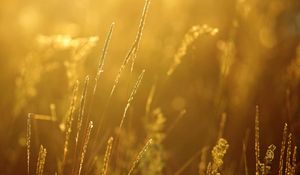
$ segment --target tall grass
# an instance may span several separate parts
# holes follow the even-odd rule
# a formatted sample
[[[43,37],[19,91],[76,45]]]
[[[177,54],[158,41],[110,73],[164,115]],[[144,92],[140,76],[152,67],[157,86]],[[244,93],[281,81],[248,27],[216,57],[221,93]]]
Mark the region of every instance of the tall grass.
[[[165,147],[166,138],[171,135],[178,125],[182,125],[181,120],[184,116],[189,115],[189,108],[178,110],[172,122],[167,120],[163,107],[168,106],[169,102],[162,106],[157,105],[157,97],[160,83],[153,84],[144,107],[144,124],[136,128],[143,127],[144,131],[136,134],[138,137],[149,138],[140,150],[135,149],[139,147],[136,142],[130,126],[124,125],[130,115],[130,111],[139,89],[144,81],[145,69],[142,70],[130,92],[119,120],[110,114],[108,110],[113,108],[113,99],[126,68],[130,69],[129,85],[131,80],[141,41],[147,14],[149,10],[150,0],[145,0],[144,6],[136,35],[118,70],[108,94],[108,98],[104,101],[99,114],[94,112],[95,106],[94,101],[99,90],[101,79],[115,27],[115,23],[111,24],[104,42],[94,76],[86,75],[83,81],[81,71],[77,71],[83,58],[88,54],[98,40],[98,37],[79,38],[75,39],[68,36],[60,35],[48,37],[40,36],[39,41],[44,47],[65,48],[71,49],[71,59],[64,63],[66,69],[68,82],[73,88],[68,108],[65,116],[61,117],[57,111],[60,107],[51,102],[49,115],[29,113],[27,117],[26,148],[26,158],[27,174],[33,174],[32,161],[34,153],[32,143],[32,122],[36,120],[43,121],[51,121],[63,136],[63,147],[56,146],[62,150],[62,155],[53,155],[52,146],[46,148],[41,143],[38,155],[35,174],[40,175],[44,174],[48,159],[56,156],[58,165],[57,174],[88,174],[115,175],[124,174],[160,175],[173,173],[177,175],[184,174],[186,170],[192,167],[196,169],[194,165],[198,164],[198,175],[210,175],[233,174],[237,171],[231,172],[229,164],[231,144],[226,132],[226,125],[234,119],[230,117],[230,109],[225,107],[219,123],[219,130],[213,131],[215,135],[214,144],[208,143],[191,156],[186,162],[179,166],[177,171],[167,172],[168,159],[171,157]],[[246,135],[241,144],[241,159],[240,163],[242,174],[248,175],[253,168],[255,175],[271,175],[276,171],[280,175],[296,175],[297,157],[297,145],[290,126],[284,125],[280,150],[274,143],[265,147],[261,135],[264,126],[260,124],[260,109],[258,104],[255,108],[254,126],[252,129],[254,133],[254,144],[249,148],[250,130],[246,130]],[[185,35],[173,58],[173,62],[162,79],[171,77],[187,55],[191,46],[196,43],[201,35],[214,36],[221,31],[217,28],[205,24],[192,26]],[[38,68],[31,71],[24,71],[17,85],[19,90],[24,84],[24,90],[20,91],[16,99],[23,99],[15,108],[16,113],[20,112],[30,98],[36,94],[35,87],[40,80],[44,72],[41,68],[43,64],[35,57],[39,54],[27,57],[28,65],[34,61]],[[229,78],[231,68],[234,64],[232,59],[238,54],[238,47],[232,39],[228,42],[219,41],[217,45],[222,50],[220,61],[221,86],[225,86],[225,81],[234,81]],[[107,128],[104,122],[107,117],[116,119],[118,124],[112,128]],[[176,136],[176,143],[168,146],[174,147],[181,144],[181,140]],[[184,90],[188,93],[200,90],[193,87]],[[93,121],[89,118],[93,114],[98,116]],[[255,167],[250,165],[253,156]],[[188,129],[192,134],[194,125]],[[126,142],[130,142],[128,147],[124,146]],[[172,155],[179,159],[181,155]],[[278,156],[279,162],[274,163]],[[238,94],[235,100],[240,100]],[[249,155],[249,149],[254,153]],[[131,67],[127,66],[131,60]],[[261,153],[266,150],[265,156]],[[89,82],[91,76],[93,81]],[[290,103],[288,113],[290,113]],[[167,114],[175,114],[171,112]],[[102,168],[94,168],[98,166]]]

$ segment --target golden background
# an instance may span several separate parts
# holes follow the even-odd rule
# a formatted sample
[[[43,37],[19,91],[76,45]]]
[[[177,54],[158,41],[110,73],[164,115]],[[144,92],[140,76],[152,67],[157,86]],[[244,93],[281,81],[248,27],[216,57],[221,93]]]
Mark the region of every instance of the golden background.
[[[226,115],[223,136],[230,144],[222,170],[224,174],[244,174],[244,168],[242,155],[245,138],[249,137],[247,144],[247,158],[249,174],[255,174],[254,135],[255,106],[258,105],[260,110],[260,141],[262,157],[271,143],[276,145],[273,173],[277,172],[283,124],[288,123],[289,129],[293,135],[294,144],[299,146],[300,134],[299,86],[300,74],[300,3],[296,0],[269,0],[265,1],[253,0],[184,0],[151,0],[133,69],[131,59],[122,73],[114,94],[109,99],[109,94],[124,58],[135,39],[145,2],[141,0],[53,0],[49,1],[35,0],[1,0],[0,5],[0,124],[0,174],[26,174],[26,123],[28,113],[55,116],[55,120],[37,120],[32,123],[32,146],[31,171],[34,173],[40,143],[48,150],[44,174],[53,174],[59,171],[64,142],[64,123],[75,81],[79,81],[79,94],[81,93],[86,75],[90,76],[88,100],[90,98],[102,48],[111,24],[115,24],[104,67],[92,105],[87,101],[87,109],[90,119],[94,121],[94,133],[96,133],[99,119],[104,121],[99,136],[91,135],[91,144],[87,152],[86,164],[83,168],[82,174],[98,174],[108,138],[115,135],[120,135],[119,147],[113,156],[109,174],[126,174],[135,156],[150,137],[154,137],[156,149],[152,155],[147,155],[134,173],[147,175],[158,174],[197,174],[200,157],[199,151],[206,146],[211,150],[217,141],[222,115]],[[132,89],[144,68],[144,76],[130,105],[121,133],[117,130]],[[153,91],[153,100],[148,101]]]

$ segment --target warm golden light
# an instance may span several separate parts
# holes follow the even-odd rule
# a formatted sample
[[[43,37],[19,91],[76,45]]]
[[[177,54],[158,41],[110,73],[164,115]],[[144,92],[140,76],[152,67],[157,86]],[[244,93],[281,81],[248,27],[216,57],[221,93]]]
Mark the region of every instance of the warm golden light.
[[[300,0],[294,0],[154,0],[25,0],[1,0],[0,5],[0,142],[0,174],[91,175],[95,174],[108,175],[269,175],[300,175],[299,153],[300,133]]]

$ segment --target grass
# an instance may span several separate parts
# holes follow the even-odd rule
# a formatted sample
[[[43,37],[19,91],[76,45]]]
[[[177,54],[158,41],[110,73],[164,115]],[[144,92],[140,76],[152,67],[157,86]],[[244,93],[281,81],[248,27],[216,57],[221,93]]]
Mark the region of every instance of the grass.
[[[26,106],[36,97],[42,107],[32,107],[27,110],[35,109],[34,113],[28,113],[27,118],[25,143],[20,139],[19,143],[23,143],[26,154],[22,155],[26,166],[26,173],[39,175],[46,174],[98,174],[105,175],[136,174],[147,175],[190,174],[194,172],[200,175],[219,175],[242,174],[269,175],[273,174],[284,175],[296,175],[298,171],[297,136],[293,128],[292,113],[297,115],[297,99],[293,99],[289,90],[285,108],[288,114],[288,119],[280,121],[284,122],[281,145],[277,145],[277,131],[267,131],[271,126],[261,113],[265,112],[263,103],[255,106],[255,110],[251,108],[235,109],[238,103],[248,103],[244,97],[250,97],[252,92],[248,88],[253,80],[254,74],[258,72],[260,64],[238,58],[243,56],[252,58],[253,55],[243,55],[238,42],[236,32],[238,25],[236,21],[246,16],[238,16],[233,21],[233,28],[229,37],[223,38],[224,32],[218,27],[212,27],[208,24],[198,25],[192,25],[183,38],[172,59],[172,63],[162,67],[167,69],[160,71],[152,71],[158,67],[145,69],[139,64],[138,53],[141,48],[145,25],[150,6],[150,0],[145,0],[135,38],[131,44],[114,77],[106,75],[111,73],[110,68],[105,66],[112,60],[107,59],[111,52],[110,43],[120,38],[112,38],[118,28],[118,23],[111,23],[104,41],[97,65],[84,61],[91,61],[89,53],[93,51],[100,37],[93,36],[89,37],[75,38],[67,35],[39,36],[38,41],[43,51],[34,51],[26,57],[24,65],[16,84],[16,103],[13,112],[15,116],[27,112]],[[63,63],[64,67],[60,67],[66,74],[66,79],[57,78],[59,82],[57,92],[63,93],[64,98],[70,100],[60,100],[62,104],[66,102],[68,106],[55,103],[43,103],[37,92],[38,86],[43,83],[50,87],[47,77],[48,70],[60,64],[51,64],[50,55],[55,55],[60,49],[70,51],[71,58],[63,61],[64,54],[58,56],[58,63]],[[211,68],[196,64],[192,62],[185,66],[187,59],[200,63],[203,58],[196,54],[201,51],[201,41],[206,40],[215,40],[217,52],[215,61],[218,65],[216,84],[218,88],[210,89],[210,75],[205,72]],[[197,99],[203,94],[214,111],[204,109],[207,113],[201,114],[213,118],[211,123],[202,123],[190,117],[196,114],[192,111],[207,103],[197,103]],[[298,73],[297,61],[291,61],[287,72],[288,76],[287,81],[281,88],[287,86],[297,88],[297,83],[291,78]],[[240,123],[241,119],[232,117],[238,110],[242,116],[250,112],[252,129],[233,126],[233,122]],[[270,47],[276,42],[271,38],[266,38],[260,33],[262,44]],[[238,138],[241,134],[229,133],[231,127],[237,127],[241,133],[246,133],[243,138]],[[175,92],[177,97],[173,101],[162,99],[168,96],[170,92]],[[81,71],[85,64],[93,64],[93,70]],[[195,134],[205,125],[209,125],[205,131],[195,138]],[[55,138],[55,142],[47,142],[44,132]],[[148,76],[154,77],[154,73],[158,77],[156,83],[148,82]],[[203,80],[201,85],[192,81],[195,77]],[[44,110],[45,105],[49,111],[50,115],[38,113]],[[239,73],[238,64],[242,64],[245,69]],[[173,154],[172,149],[181,150],[181,154]],[[112,84],[107,86],[107,76],[112,80]],[[212,54],[209,47],[204,47],[205,52]],[[100,98],[102,93],[107,94],[106,98]],[[158,46],[166,41],[156,41]],[[234,155],[235,148],[241,155]],[[186,94],[190,100],[183,99]],[[150,87],[149,91],[145,90],[145,86]],[[62,89],[67,84],[67,91]],[[234,138],[239,143],[237,148]],[[237,4],[241,7],[248,4]],[[186,85],[182,90],[180,85]],[[262,97],[257,97],[259,102]],[[192,71],[194,67],[198,71]],[[283,100],[279,97],[275,100]],[[15,159],[12,153],[11,159]],[[231,135],[237,136],[232,139]],[[185,138],[193,143],[187,142]],[[264,25],[260,20],[259,24]],[[258,52],[263,55],[263,51]],[[41,141],[36,140],[41,137]],[[38,130],[39,125],[42,129]]]

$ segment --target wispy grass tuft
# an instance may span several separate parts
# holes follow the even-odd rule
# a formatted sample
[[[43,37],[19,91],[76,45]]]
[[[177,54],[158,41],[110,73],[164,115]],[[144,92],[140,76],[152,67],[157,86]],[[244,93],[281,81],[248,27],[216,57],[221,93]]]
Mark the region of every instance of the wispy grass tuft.
[[[220,174],[220,168],[222,167],[223,163],[223,159],[229,147],[228,141],[223,138],[220,138],[217,143],[212,150],[211,153],[213,160],[213,161],[208,164],[207,169],[207,175],[216,175]]]
[[[76,127],[77,129],[75,137],[75,147],[74,158],[75,166],[73,166],[72,174],[76,173],[75,172],[77,159],[78,153],[78,149],[81,145],[79,141],[81,133],[83,122],[83,118],[85,113],[85,109],[86,103],[87,95],[89,80],[89,76],[87,76],[85,77],[84,86],[82,92],[82,93],[80,101],[79,109],[77,117],[77,125]]]
[[[186,54],[187,50],[192,43],[201,35],[204,34],[208,34],[212,36],[216,35],[218,32],[219,31],[218,28],[214,28],[205,24],[202,26],[196,25],[194,26],[186,33],[180,46],[176,53],[175,53],[173,62],[167,72],[167,76],[171,76],[177,67],[182,61],[183,58]]]
[[[41,144],[38,156],[36,171],[36,175],[43,175],[44,167],[47,153],[46,148],[44,148]]]
[[[275,152],[276,146],[272,144],[268,146],[268,148],[265,155],[264,164],[261,164],[260,166],[262,173],[260,174],[265,175],[269,175],[271,174],[272,162],[275,156],[274,150]]]
[[[94,122],[90,121],[88,126],[87,131],[86,133],[84,142],[81,154],[79,167],[78,174],[79,175],[81,174],[83,166],[84,159],[86,154],[87,149],[90,137],[92,128],[93,128],[93,123]]]
[[[284,162],[284,155],[286,146],[287,136],[287,125],[285,122],[284,126],[282,140],[280,153],[279,166],[279,170],[278,174],[281,175],[283,174]]]
[[[145,70],[143,70],[141,74],[140,74],[136,83],[132,90],[128,100],[122,116],[121,123],[120,121],[119,129],[121,130],[125,119],[126,117],[127,112],[130,106],[132,101],[133,101],[135,95],[140,85],[143,78],[143,76],[145,72]]]
[[[31,150],[30,152],[31,146],[31,122],[32,124],[31,118],[32,114],[30,113],[29,112],[27,119],[27,134],[26,138],[27,152],[27,171],[28,175],[30,175],[30,154]]]
[[[133,43],[123,61],[121,65],[114,81],[114,83],[108,97],[108,99],[104,108],[104,112],[102,114],[103,116],[110,103],[110,101],[115,91],[115,90],[119,83],[120,78],[125,68],[129,61],[132,57],[136,57],[143,31],[145,23],[147,13],[149,8],[150,2],[150,0],[145,0],[145,2],[138,30],[136,37]],[[99,117],[98,128],[96,132],[96,138],[99,136],[102,126],[104,118],[105,117],[101,116]],[[133,63],[131,68],[132,70],[133,68]]]
[[[285,164],[286,162],[285,169],[285,175],[287,175],[291,174],[291,163],[292,149],[291,151],[292,147],[292,134],[290,133],[289,132],[287,144],[286,154],[286,158],[285,162],[286,160]]]
[[[103,167],[101,173],[101,175],[107,175],[108,168],[111,155],[111,153],[113,145],[113,137],[110,137],[107,143],[106,151],[104,156]]]
[[[255,169],[256,175],[259,175],[260,167],[260,152],[259,135],[260,135],[259,130],[259,108],[257,104],[256,108],[255,121]]]
[[[62,173],[64,173],[63,170],[67,156],[67,155],[69,148],[69,143],[70,137],[72,130],[72,126],[74,118],[74,114],[76,107],[77,97],[78,93],[79,81],[76,81],[75,85],[74,86],[71,101],[69,109],[67,115],[67,120],[66,120],[64,125],[65,129],[65,136],[64,149],[63,156],[62,169]]]
[[[139,162],[143,157],[145,153],[148,149],[149,147],[152,143],[152,139],[149,139],[146,143],[145,145],[139,153],[136,158],[132,164],[132,165],[127,175],[131,175],[135,169],[135,168]]]
[[[297,159],[297,146],[294,146],[293,155],[292,159],[292,163],[291,174],[295,175],[296,173]]]
[[[150,3],[150,0],[146,0],[145,3],[141,18],[140,23],[136,37],[136,38],[124,59],[122,64],[119,70],[110,93],[110,96],[112,96],[119,82],[120,76],[121,78],[122,73],[130,59],[133,58],[133,59],[136,57],[140,42],[142,35],[143,30],[144,28],[146,17]],[[132,66],[133,68],[133,65]]]
[[[76,144],[78,144],[79,136],[80,132],[82,128],[83,121],[83,117],[85,112],[85,107],[86,103],[87,93],[89,81],[89,76],[86,76],[84,84],[84,87],[82,93],[80,102],[79,111],[77,122],[77,132],[76,137],[75,141],[76,139]]]

